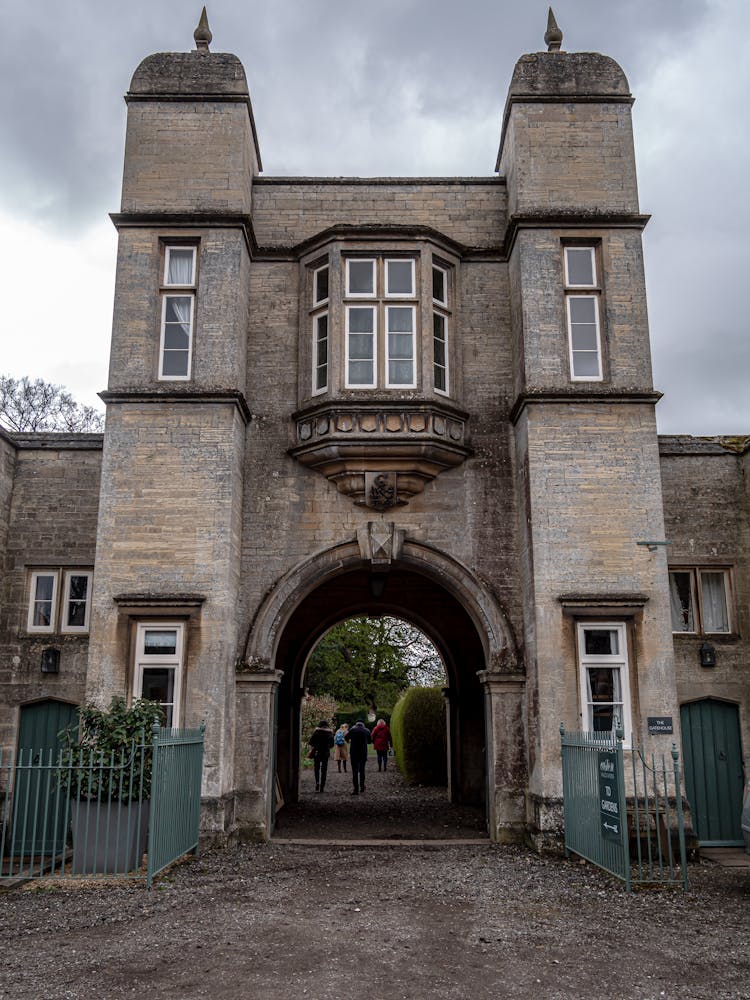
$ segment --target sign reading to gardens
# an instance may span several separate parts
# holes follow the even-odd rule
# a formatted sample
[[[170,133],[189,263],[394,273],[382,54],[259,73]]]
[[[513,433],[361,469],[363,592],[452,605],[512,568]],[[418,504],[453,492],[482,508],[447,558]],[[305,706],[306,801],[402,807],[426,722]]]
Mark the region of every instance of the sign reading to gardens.
[[[598,755],[598,772],[600,807],[600,829],[603,839],[621,843],[621,819],[619,795],[617,776],[617,755],[613,752],[599,750]]]

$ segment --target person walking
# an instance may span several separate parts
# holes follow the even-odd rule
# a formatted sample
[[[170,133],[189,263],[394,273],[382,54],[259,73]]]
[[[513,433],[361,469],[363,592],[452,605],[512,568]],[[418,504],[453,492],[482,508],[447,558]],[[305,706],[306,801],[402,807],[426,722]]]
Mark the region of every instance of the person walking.
[[[387,771],[388,751],[392,744],[390,730],[385,720],[380,718],[372,731],[372,742],[377,754],[378,771]]]
[[[365,791],[365,772],[368,745],[371,741],[371,731],[365,727],[363,719],[360,718],[346,734],[345,739],[349,744],[353,783],[354,788],[352,794],[356,795]]]
[[[337,730],[334,736],[334,758],[337,763],[339,774],[342,770],[343,763],[343,771],[347,772],[347,762],[349,758],[349,751],[345,739],[346,734],[349,728],[348,723],[343,723]]]
[[[326,720],[321,720],[311,736],[309,740],[313,756],[316,791],[323,792],[325,787],[330,751],[334,744],[334,736]]]

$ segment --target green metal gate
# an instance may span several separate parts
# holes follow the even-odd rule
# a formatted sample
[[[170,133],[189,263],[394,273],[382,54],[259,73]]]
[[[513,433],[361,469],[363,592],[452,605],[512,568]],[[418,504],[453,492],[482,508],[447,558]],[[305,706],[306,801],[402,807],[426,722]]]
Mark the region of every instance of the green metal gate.
[[[705,846],[739,846],[744,844],[740,822],[743,793],[743,772],[738,709],[736,705],[714,699],[704,699],[682,705],[681,710],[682,743],[685,766],[686,792],[691,806],[694,830],[700,843]]]
[[[18,856],[26,853],[53,854],[61,850],[65,842],[66,830],[63,816],[54,814],[43,807],[50,792],[51,769],[36,766],[42,763],[50,763],[56,758],[61,745],[58,737],[62,730],[77,723],[78,709],[75,705],[51,699],[21,706],[19,728],[17,765],[15,775],[13,823],[13,835],[10,846],[10,853]]]
[[[199,729],[187,730],[161,729],[155,725],[153,733],[153,766],[147,864],[147,886],[151,887],[153,876],[186,853],[198,851],[202,768],[205,728],[204,722]]]
[[[687,871],[681,785],[677,750],[673,744],[670,765],[665,758],[635,746],[630,752],[626,773],[622,729],[615,732],[568,732],[560,725],[561,742],[565,851],[567,857],[572,852],[609,872],[624,882],[628,892],[635,885],[679,885],[687,890]]]
[[[84,748],[78,756],[61,749],[22,748],[17,755],[0,753],[0,801],[2,808],[0,827],[0,879],[64,878],[90,875],[144,878],[149,887],[157,873],[184,854],[198,850],[204,727],[192,731],[156,728],[145,738],[145,734],[128,746],[106,754]]]

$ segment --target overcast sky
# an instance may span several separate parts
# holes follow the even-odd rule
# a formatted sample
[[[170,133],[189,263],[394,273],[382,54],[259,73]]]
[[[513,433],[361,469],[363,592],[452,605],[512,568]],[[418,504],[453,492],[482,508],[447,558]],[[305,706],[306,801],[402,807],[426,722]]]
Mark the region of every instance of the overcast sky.
[[[743,0],[557,0],[555,11],[567,51],[596,50],[615,57],[627,74],[636,102],[633,108],[641,210],[654,216],[644,235],[655,387],[666,395],[657,409],[661,433],[750,434],[750,338],[748,334],[750,133],[748,129],[750,6]],[[191,50],[201,4],[177,0],[39,0],[25,4],[0,0],[0,285],[0,373],[37,376],[66,385],[80,401],[99,404],[95,393],[106,386],[114,277],[115,233],[107,214],[119,209],[125,117],[124,95],[138,62],[151,52]],[[207,5],[214,51],[234,51],[246,67],[266,175],[492,175],[505,96],[515,61],[522,53],[543,50],[547,5],[521,0],[214,0]]]

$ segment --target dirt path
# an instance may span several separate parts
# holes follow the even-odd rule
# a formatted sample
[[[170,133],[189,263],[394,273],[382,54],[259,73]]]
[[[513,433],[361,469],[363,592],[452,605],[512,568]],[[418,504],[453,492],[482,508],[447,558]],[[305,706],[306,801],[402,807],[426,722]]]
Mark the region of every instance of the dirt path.
[[[277,835],[284,838],[345,840],[378,839],[450,839],[483,838],[487,836],[483,807],[451,805],[448,801],[446,788],[407,786],[392,763],[386,772],[378,772],[376,759],[370,758],[366,768],[366,789],[364,794],[354,797],[351,773],[338,772],[335,761],[330,762],[327,784],[322,794],[316,793],[312,767],[302,770],[300,785],[300,802],[283,807],[277,817]]]
[[[521,849],[484,844],[431,847],[401,842],[382,847],[269,843],[213,853],[173,869],[150,893],[140,886],[34,885],[0,895],[1,942],[0,995],[4,1000],[116,1000],[148,995],[149,1000],[300,1000],[338,1000],[358,993],[370,1000],[497,1000],[581,1000],[658,1000],[674,998],[746,999],[750,993],[750,869],[728,869],[708,864],[690,866],[691,891],[641,892],[628,897],[616,882],[586,864],[538,857]],[[305,788],[297,827],[316,832],[372,811],[362,829],[371,830],[397,813],[374,773],[363,798],[347,799],[348,786],[332,784],[327,809]],[[403,829],[415,830],[431,809],[427,793],[397,807],[413,814]]]

